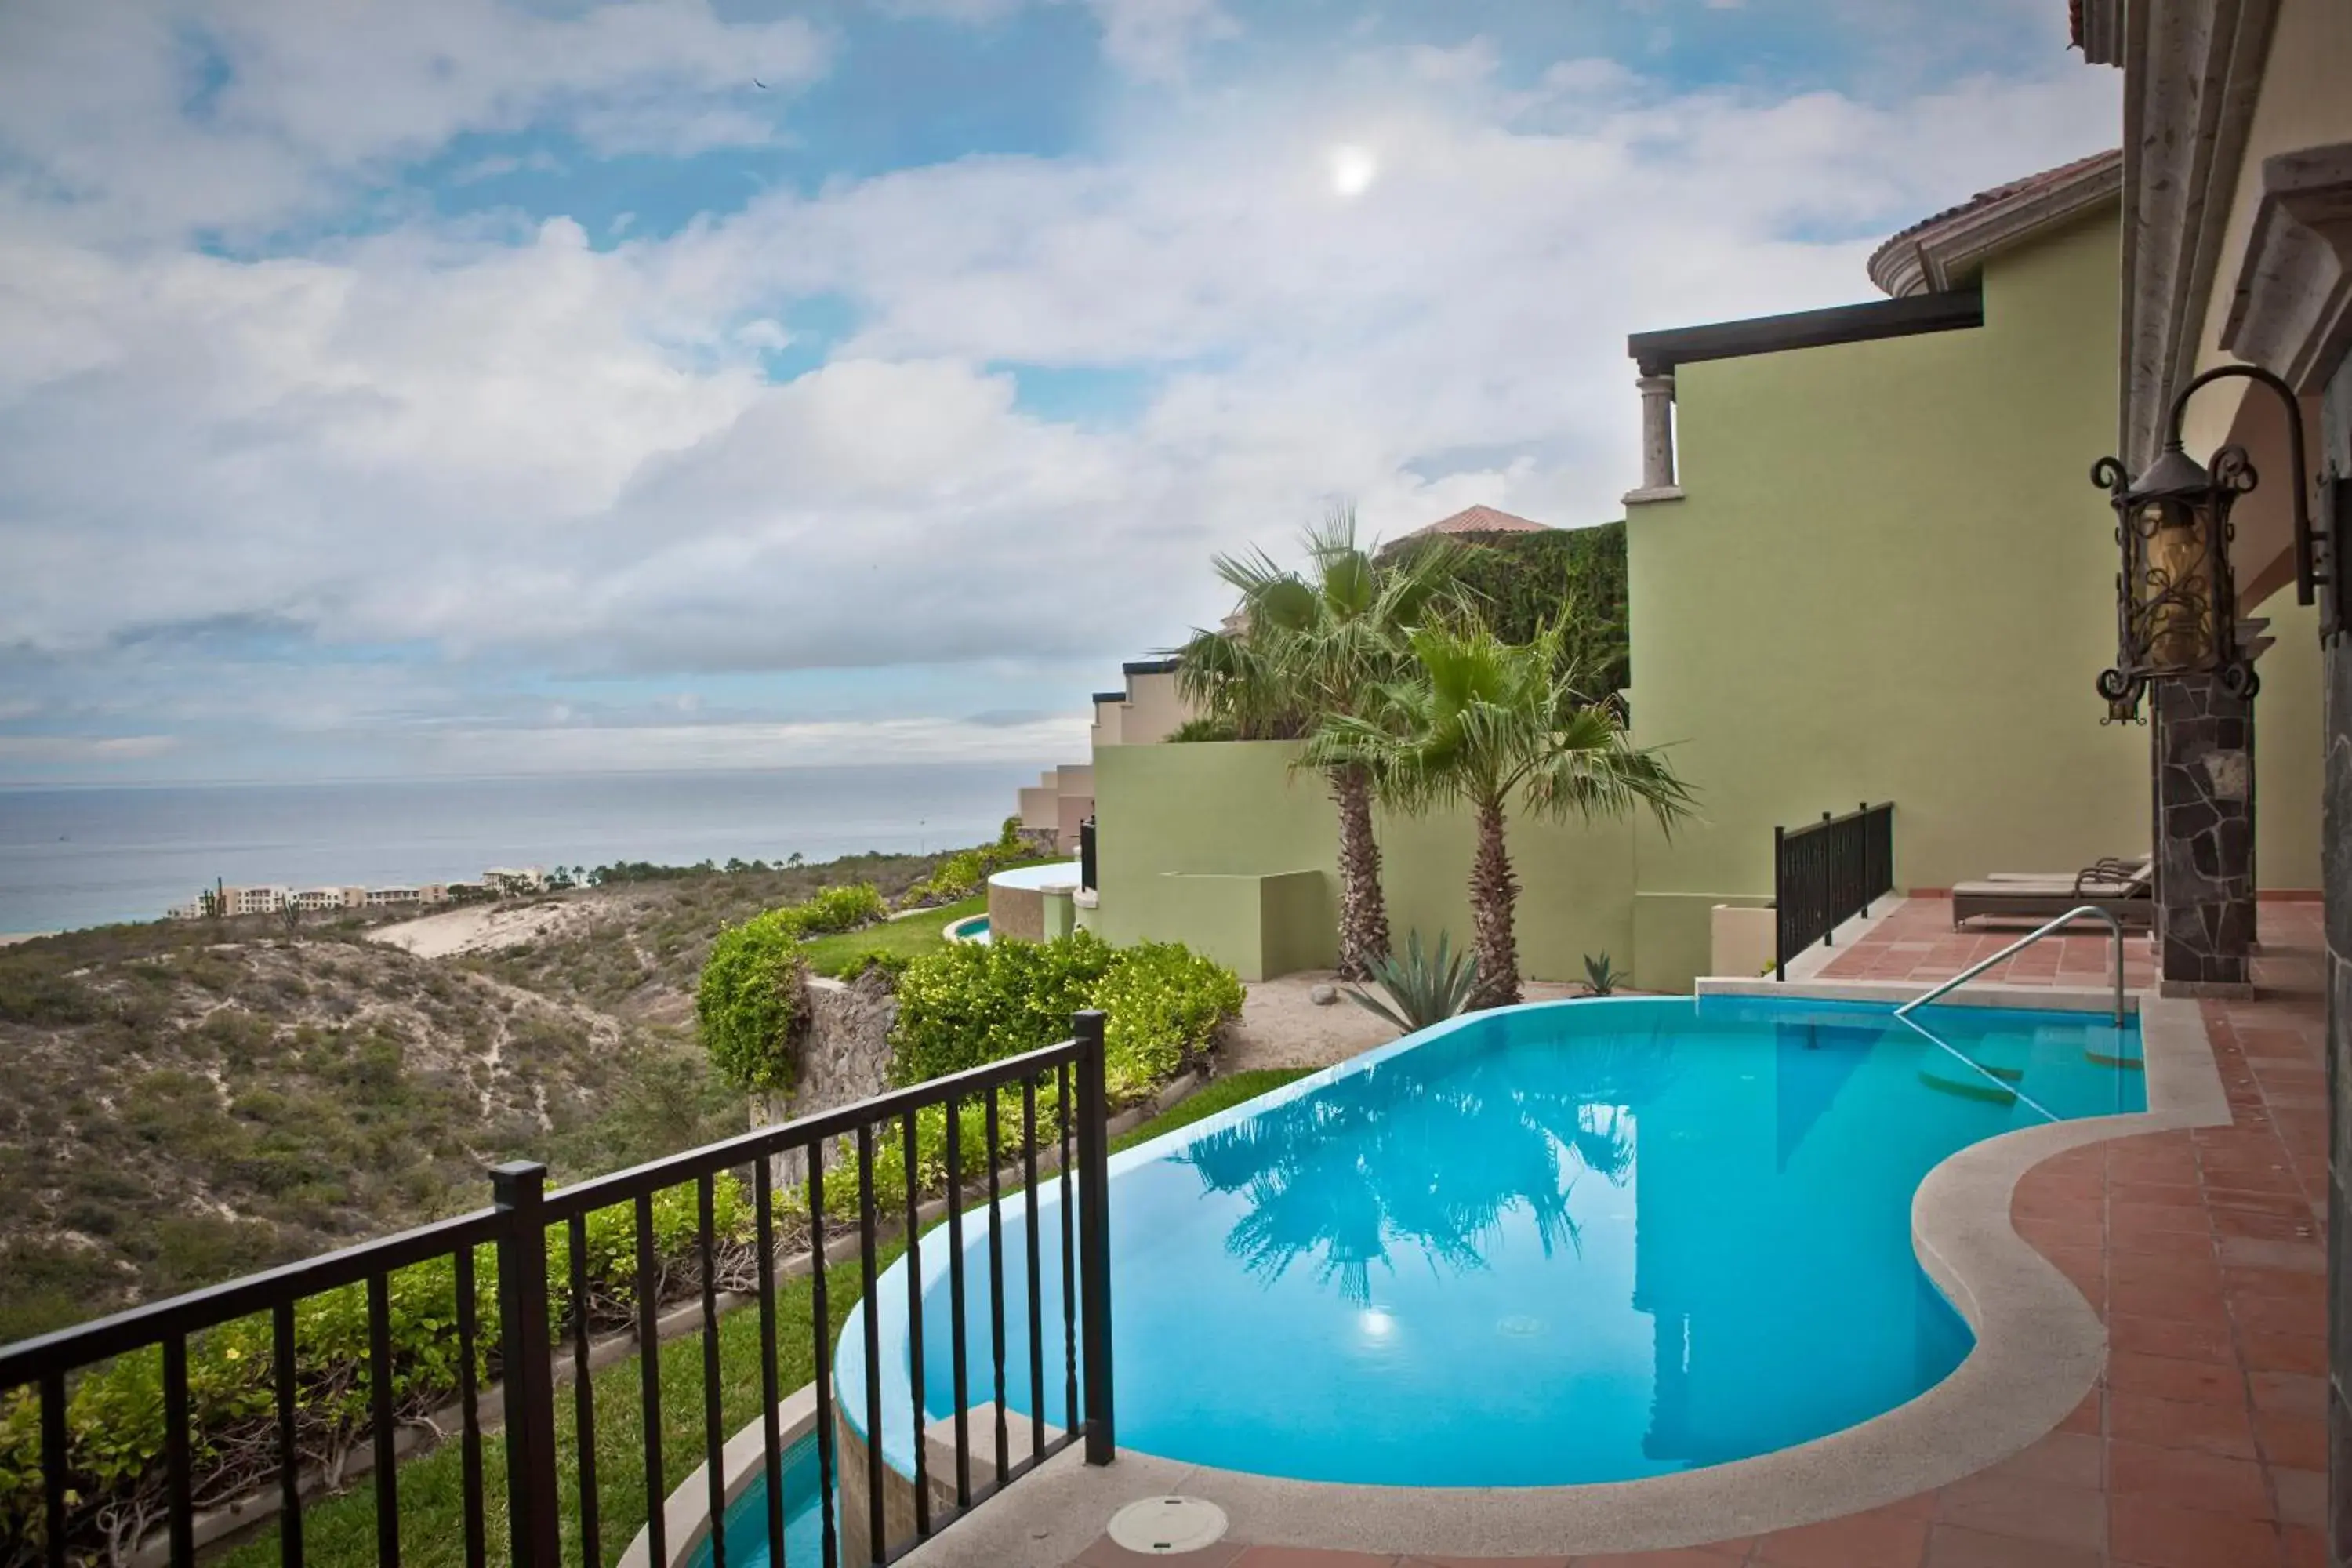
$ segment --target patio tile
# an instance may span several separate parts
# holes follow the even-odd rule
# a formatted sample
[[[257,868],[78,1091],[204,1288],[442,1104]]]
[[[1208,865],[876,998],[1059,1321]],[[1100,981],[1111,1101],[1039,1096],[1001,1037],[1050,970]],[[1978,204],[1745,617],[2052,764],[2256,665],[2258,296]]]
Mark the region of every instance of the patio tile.
[[[1165,1556],[1131,1552],[1104,1535],[1072,1560],[1069,1568],[1144,1568],[1148,1564],[1164,1561]],[[1187,1568],[1230,1568],[1247,1548],[1242,1542],[1223,1541],[1185,1554]]]
[[[2048,1486],[2097,1489],[2104,1482],[2105,1446],[2097,1434],[2058,1430],[2047,1435],[2013,1457],[1979,1473],[1979,1477],[2000,1477]]]
[[[1672,1549],[1649,1552],[1584,1555],[1564,1560],[1569,1568],[1721,1568],[1740,1559],[1694,1549]],[[1462,1559],[1462,1568],[1481,1568],[1474,1560]],[[1444,1563],[1448,1560],[1440,1559],[1433,1562]]]
[[[2218,1364],[2231,1364],[2237,1358],[2228,1329],[2223,1324],[2183,1322],[2116,1312],[2109,1315],[2107,1326],[2112,1348],[2118,1352]]]
[[[2104,1552],[1990,1533],[1957,1525],[1939,1523],[1931,1527],[1925,1568],[2104,1568],[2108,1560]]]
[[[2283,1523],[2314,1530],[2323,1530],[2326,1523],[2328,1489],[2326,1474],[2322,1471],[2274,1467],[2268,1469],[2268,1479],[2274,1493],[2274,1513]]]
[[[2109,1386],[2119,1394],[2143,1394],[2168,1400],[2242,1407],[2246,1398],[2242,1377],[2234,1365],[2225,1367],[2118,1351],[2110,1353],[2107,1373]]]
[[[1919,1568],[1924,1560],[1928,1525],[1925,1519],[1898,1516],[1877,1510],[1760,1536],[1751,1561],[1781,1568]]]
[[[2254,1433],[2249,1412],[2238,1406],[2210,1404],[2191,1404],[2116,1390],[2108,1395],[2109,1434],[2113,1438],[2160,1447],[2193,1449],[2243,1459],[2256,1457]]]
[[[2257,1410],[2253,1415],[2254,1434],[2263,1459],[2273,1466],[2323,1470],[2327,1467],[2327,1447],[2325,1424],[2321,1418]]]
[[[2045,1484],[1980,1474],[1941,1489],[1937,1521],[1997,1534],[2091,1550],[2102,1549],[2106,1539],[2105,1498],[2098,1489]],[[2259,1472],[2253,1479],[2260,1493]]]
[[[2266,1269],[2324,1277],[2326,1270],[2326,1250],[2319,1243],[2297,1240],[2279,1240],[2254,1237],[2225,1236],[2217,1244],[2217,1256],[2225,1269]]]
[[[1538,1557],[1480,1558],[1453,1556],[1423,1557],[1410,1556],[1399,1559],[1399,1568],[1569,1568],[1571,1559],[1558,1555]],[[1684,1568],[1672,1561],[1674,1553],[1629,1556],[1621,1561],[1649,1564],[1651,1568]],[[1697,1558],[1700,1568],[1720,1568],[1724,1559]],[[1580,1561],[1598,1563],[1604,1559],[1588,1558]]]
[[[2248,1333],[2242,1335],[2243,1364],[2252,1369],[2319,1374],[2327,1372],[2326,1338],[2320,1334],[2277,1334]]]
[[[2273,1513],[2270,1496],[2261,1467],[2252,1461],[2181,1449],[2162,1448],[2131,1442],[2118,1442],[2108,1445],[2108,1485],[2115,1497],[2146,1496],[2173,1506],[2255,1519],[2268,1518]]]
[[[2320,1418],[2326,1415],[2327,1382],[2325,1376],[2276,1371],[2251,1372],[2247,1380],[2251,1402],[2257,1410]]]
[[[1259,1545],[1245,1548],[1234,1562],[1234,1568],[1393,1568],[1400,1560],[1392,1554],[1375,1554],[1300,1547]]]
[[[2270,1568],[2280,1561],[2279,1535],[2270,1521],[2238,1518],[2171,1506],[2141,1497],[2116,1497],[2111,1503],[2110,1556],[2117,1564],[2129,1563],[2135,1568]]]

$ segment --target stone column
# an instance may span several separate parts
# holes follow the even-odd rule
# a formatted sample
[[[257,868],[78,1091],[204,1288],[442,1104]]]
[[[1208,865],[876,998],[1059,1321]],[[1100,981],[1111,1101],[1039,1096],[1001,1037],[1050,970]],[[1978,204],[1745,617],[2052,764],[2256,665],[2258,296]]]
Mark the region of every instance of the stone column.
[[[2352,1563],[2352,637],[2336,638],[2323,650],[2323,709],[2324,718],[2322,858],[2327,990],[2326,1079],[2330,1110],[2328,1226],[2330,1523],[2331,1562],[2342,1568]],[[2316,463],[2352,472],[2352,357],[2345,358],[2326,385],[2322,412],[2322,446]]]
[[[1643,473],[1642,486],[1622,498],[1628,505],[1678,499],[1685,493],[1676,484],[1673,422],[1673,409],[1675,382],[1673,374],[1643,374],[1635,382],[1643,401]]]
[[[2253,935],[2252,819],[2253,777],[2249,702],[2227,694],[2213,677],[2158,681],[2154,686],[2158,819],[2156,826],[2158,931],[2163,991],[2173,995],[2251,995],[2248,955]]]

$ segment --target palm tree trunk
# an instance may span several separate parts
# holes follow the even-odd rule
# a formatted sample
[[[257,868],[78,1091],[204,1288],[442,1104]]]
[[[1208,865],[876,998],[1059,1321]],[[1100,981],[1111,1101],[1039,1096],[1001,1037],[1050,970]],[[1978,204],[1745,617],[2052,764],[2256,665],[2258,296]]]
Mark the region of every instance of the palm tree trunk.
[[[1475,945],[1481,975],[1476,1005],[1486,1008],[1515,1004],[1522,999],[1514,930],[1516,898],[1519,889],[1513,875],[1507,847],[1504,809],[1499,800],[1479,803],[1476,813],[1477,841],[1469,887]]]
[[[1349,766],[1331,771],[1329,789],[1338,810],[1340,830],[1339,866],[1341,903],[1338,974],[1351,981],[1370,978],[1371,963],[1389,954],[1391,940],[1381,879],[1381,857],[1372,825],[1372,790],[1370,776],[1361,767]]]

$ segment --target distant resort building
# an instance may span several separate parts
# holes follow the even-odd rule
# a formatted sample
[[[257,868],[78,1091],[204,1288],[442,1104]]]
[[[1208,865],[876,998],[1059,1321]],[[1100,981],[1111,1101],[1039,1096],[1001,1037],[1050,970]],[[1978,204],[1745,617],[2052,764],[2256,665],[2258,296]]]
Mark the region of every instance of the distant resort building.
[[[543,868],[489,868],[478,880],[370,888],[350,885],[295,889],[283,885],[218,886],[166,910],[166,919],[191,920],[208,918],[215,912],[226,916],[279,913],[290,907],[301,914],[334,910],[436,905],[525,895],[546,890],[551,882]]]

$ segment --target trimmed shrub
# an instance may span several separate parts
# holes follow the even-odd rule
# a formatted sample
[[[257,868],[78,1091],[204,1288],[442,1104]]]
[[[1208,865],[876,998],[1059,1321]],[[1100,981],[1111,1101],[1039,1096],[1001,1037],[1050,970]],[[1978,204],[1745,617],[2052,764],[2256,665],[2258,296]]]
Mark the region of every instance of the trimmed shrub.
[[[887,917],[887,904],[871,883],[825,888],[796,908],[801,934],[809,935],[845,931],[878,922]]]
[[[801,931],[796,910],[772,910],[719,932],[698,984],[696,1009],[701,1037],[714,1068],[731,1086],[750,1093],[790,1089],[795,1079],[796,1047],[806,1025],[805,969],[800,955]]]
[[[1088,1006],[1107,1011],[1106,1079],[1115,1100],[1139,1099],[1206,1048],[1219,1024],[1238,1016],[1244,993],[1232,972],[1172,942],[1115,949],[1084,930],[1049,942],[1004,942],[957,945],[916,958],[898,979],[898,1016],[893,1030],[893,1082],[910,1084],[1048,1046],[1066,1037],[1072,1013]]]

